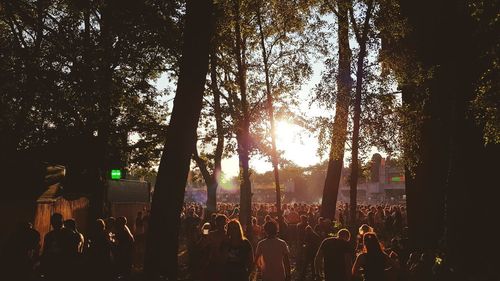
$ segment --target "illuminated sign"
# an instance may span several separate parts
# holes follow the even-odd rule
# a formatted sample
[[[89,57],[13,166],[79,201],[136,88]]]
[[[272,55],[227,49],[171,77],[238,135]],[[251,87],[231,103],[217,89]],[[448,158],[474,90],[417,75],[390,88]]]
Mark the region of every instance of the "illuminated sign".
[[[400,182],[404,181],[404,176],[394,176],[396,177],[391,177],[391,182]]]
[[[115,169],[111,170],[111,179],[116,180],[118,180],[122,178],[122,171],[118,169]]]

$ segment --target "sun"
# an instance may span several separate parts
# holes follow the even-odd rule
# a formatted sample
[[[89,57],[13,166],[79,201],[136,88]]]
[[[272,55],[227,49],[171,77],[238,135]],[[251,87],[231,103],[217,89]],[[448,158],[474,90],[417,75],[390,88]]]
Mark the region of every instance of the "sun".
[[[291,161],[300,166],[308,166],[318,162],[319,158],[316,152],[318,147],[317,139],[312,136],[306,129],[298,125],[285,120],[277,120],[275,130],[276,128],[276,141],[278,150],[282,151],[281,157]]]
[[[284,120],[280,120],[276,122],[275,130],[276,134],[276,140],[277,148],[285,151],[292,146],[298,142],[300,131],[300,127],[287,121]]]

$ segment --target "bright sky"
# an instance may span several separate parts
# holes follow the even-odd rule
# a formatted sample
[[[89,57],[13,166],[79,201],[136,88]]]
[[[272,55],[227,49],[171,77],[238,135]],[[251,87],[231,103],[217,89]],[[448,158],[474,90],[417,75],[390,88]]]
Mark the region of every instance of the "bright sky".
[[[276,120],[277,148],[284,152],[280,157],[291,161],[300,166],[305,167],[319,163],[324,159],[320,158],[318,154],[318,142],[317,137],[310,132],[298,125],[292,123],[286,120]],[[330,112],[313,105],[309,106],[312,91],[321,78],[321,73],[324,68],[323,61],[318,61],[312,58],[311,59],[313,73],[310,78],[301,88],[297,93],[302,105],[298,110],[307,117],[332,116],[334,112]],[[222,164],[222,168],[223,172],[227,178],[237,176],[239,172],[239,166],[237,154],[229,158],[223,159]],[[272,170],[272,168],[269,157],[252,157],[250,161],[251,168],[260,173]],[[162,75],[156,82],[157,89],[166,89],[170,84],[170,89],[175,89],[175,85],[169,82],[166,75]],[[386,157],[385,153],[380,152],[374,147],[370,150],[370,155],[376,152],[380,153],[382,157]],[[376,61],[376,57],[370,55],[368,60]],[[354,46],[357,44],[353,38],[351,45]],[[169,108],[172,108],[172,98],[169,102]],[[346,154],[346,158],[350,155]]]
[[[279,156],[295,163],[300,166],[305,167],[316,164],[322,161],[317,152],[318,146],[317,136],[312,135],[310,132],[298,125],[292,123],[286,120],[276,120],[277,148],[284,153]],[[302,112],[308,117],[324,116],[330,114],[332,114],[315,106],[309,107],[310,93],[318,82],[320,81],[320,77],[323,67],[322,63],[316,62],[313,65],[313,74],[308,82],[304,84],[298,94],[303,101],[304,107],[299,109]],[[226,177],[230,177],[237,176],[239,172],[239,164],[237,154],[229,158],[223,159],[222,164],[222,170]],[[272,170],[272,167],[268,157],[253,157],[250,161],[251,168],[260,173]],[[165,89],[169,84],[168,80],[166,76],[162,76],[156,81],[157,89]],[[373,147],[372,153],[378,152]],[[172,108],[171,100],[168,108]],[[383,153],[380,154],[385,157]]]
[[[279,156],[298,164],[297,165],[305,167],[316,164],[322,160],[317,154],[318,144],[317,138],[300,126],[292,123],[286,120],[276,120],[277,149],[283,151],[283,155]],[[325,115],[325,111],[315,107],[309,108],[309,94],[313,89],[315,84],[319,82],[323,65],[317,62],[313,64],[313,74],[308,82],[304,84],[298,94],[303,101],[304,107],[299,110],[305,113],[307,117]],[[235,155],[229,158],[223,159],[222,164],[223,173],[228,177],[232,177],[238,175],[239,169],[238,157]],[[250,161],[250,167],[260,173],[271,170],[272,167],[268,157],[253,157]],[[156,82],[157,89],[164,89],[170,84],[166,76],[161,76]],[[172,108],[172,103],[169,107]]]

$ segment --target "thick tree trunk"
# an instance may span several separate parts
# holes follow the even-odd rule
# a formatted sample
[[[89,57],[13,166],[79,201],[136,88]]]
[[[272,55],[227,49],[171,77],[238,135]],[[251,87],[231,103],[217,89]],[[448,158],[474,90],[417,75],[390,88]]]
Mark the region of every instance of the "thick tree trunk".
[[[334,219],[336,208],[336,204],[343,165],[344,148],[347,137],[349,98],[352,85],[352,80],[350,76],[351,50],[350,50],[348,28],[348,8],[351,1],[339,0],[337,5],[338,17],[339,66],[337,81],[337,89],[335,115],[332,132],[332,140],[329,157],[329,160],[323,193],[321,209],[321,216],[327,218]]]
[[[270,124],[271,144],[271,156],[275,183],[276,197],[276,205],[279,218],[281,219],[282,215],[281,208],[281,195],[279,173],[279,169],[278,165],[279,161],[276,144],[275,122],[274,117],[273,99],[269,75],[269,70],[268,59],[264,35],[262,25],[260,6],[258,6],[257,11],[257,21],[259,30],[262,53],[264,68],[266,86],[266,90],[267,106]]]
[[[188,0],[186,6],[186,20],[180,70],[175,98],[164,149],[161,159],[151,207],[151,214],[145,260],[145,272],[149,279],[155,278],[160,274],[165,274],[169,280],[177,280],[178,270],[177,262],[179,225],[190,161],[196,141],[196,131],[202,106],[204,88],[208,67],[208,61],[212,7],[212,2],[208,0]]]
[[[477,36],[480,32],[470,14],[471,10],[465,1],[450,2],[442,1],[432,2],[433,9],[428,9],[430,1],[418,2],[406,0],[401,2],[402,12],[407,18],[412,31],[407,37],[409,41],[406,46],[426,70],[432,70],[432,75],[425,84],[415,89],[408,87],[403,91],[403,102],[411,108],[416,108],[425,101],[425,118],[423,122],[418,156],[421,160],[411,179],[407,183],[408,222],[414,246],[424,249],[433,249],[446,250],[446,264],[453,268],[455,273],[450,280],[498,280],[497,261],[499,243],[492,243],[490,239],[483,239],[489,235],[480,231],[479,238],[471,242],[470,232],[463,230],[470,229],[472,225],[482,227],[492,225],[491,217],[487,214],[495,214],[498,199],[495,195],[495,180],[489,176],[498,172],[498,165],[492,164],[499,160],[499,144],[484,145],[481,125],[476,122],[470,112],[470,104],[476,97],[475,84],[484,72],[478,62],[482,51],[476,47],[483,42]],[[430,94],[423,98],[417,93],[426,91]]]
[[[233,6],[235,18],[235,53],[237,64],[237,82],[239,87],[241,98],[241,107],[242,111],[241,120],[239,120],[237,136],[239,162],[240,166],[240,221],[247,231],[247,235],[250,235],[251,221],[251,208],[252,196],[249,166],[250,140],[250,118],[247,98],[246,63],[245,40],[242,33],[241,28],[240,1],[236,0]]]
[[[360,127],[361,105],[363,87],[364,69],[364,63],[367,53],[368,32],[370,27],[369,24],[373,7],[373,0],[370,0],[367,5],[367,9],[362,30],[362,34],[357,35],[359,39],[358,43],[360,48],[357,60],[356,83],[354,102],[353,131],[352,135],[351,156],[352,161],[351,164],[350,187],[350,217],[351,219],[350,224],[351,228],[358,227],[357,222],[357,186],[359,175],[359,135]],[[355,24],[355,18],[351,18],[354,26]]]
[[[99,182],[94,193],[93,210],[95,218],[103,217],[105,213],[107,183],[111,162],[111,152],[110,143],[112,116],[111,107],[113,80],[112,58],[113,54],[111,27],[113,20],[112,16],[113,11],[110,3],[104,3],[101,11],[100,38],[100,46],[102,58],[99,67],[99,94],[98,98],[99,118],[97,121],[98,137],[102,154],[102,161],[100,161],[98,169],[99,178]]]

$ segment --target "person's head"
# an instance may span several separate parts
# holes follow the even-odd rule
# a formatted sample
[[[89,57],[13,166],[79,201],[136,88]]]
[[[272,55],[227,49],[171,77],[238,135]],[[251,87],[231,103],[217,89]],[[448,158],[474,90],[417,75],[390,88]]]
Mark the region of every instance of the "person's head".
[[[318,221],[317,222],[318,224],[322,224],[322,223],[324,219],[323,217],[318,217]]]
[[[64,227],[74,231],[76,231],[76,223],[74,219],[68,219],[64,221]]]
[[[364,235],[364,234],[369,232],[373,232],[373,230],[369,225],[365,224],[364,224],[359,227],[358,231],[360,235]]]
[[[277,236],[278,231],[278,227],[277,223],[273,220],[270,220],[264,224],[264,230],[267,236],[267,237],[272,238]]]
[[[420,257],[420,253],[418,252],[411,252],[407,261],[407,266],[410,268],[418,263]]]
[[[117,220],[113,217],[110,217],[106,219],[106,225],[109,230],[111,230],[115,227],[116,221]]]
[[[50,221],[52,227],[57,230],[62,228],[63,224],[63,216],[59,213],[55,213],[53,214],[52,215]]]
[[[307,216],[303,215],[300,216],[301,221],[303,224],[307,224],[308,219]]]
[[[338,238],[339,238],[345,241],[349,241],[350,239],[351,234],[350,233],[348,229],[344,228],[342,229],[340,229],[337,234]]]
[[[252,224],[253,225],[257,225],[257,218],[256,217],[252,217],[252,222],[251,220]]]
[[[96,232],[104,232],[105,228],[105,224],[104,220],[100,219],[97,219],[95,222],[94,227]]]
[[[363,239],[364,251],[365,252],[369,254],[378,254],[382,253],[382,248],[377,236],[374,232],[368,232],[363,235]]]
[[[266,215],[265,218],[265,222],[269,222],[272,221],[272,217],[270,215]]]
[[[126,217],[122,216],[121,216],[116,219],[116,224],[118,228],[124,228],[126,226],[127,222],[127,221]]]
[[[217,230],[224,230],[227,223],[227,219],[226,215],[222,214],[218,214],[215,220],[215,225]]]
[[[227,236],[232,240],[236,240],[240,241],[243,240],[244,236],[243,231],[241,225],[239,221],[235,219],[234,219],[230,221],[227,226]]]
[[[211,224],[208,222],[206,222],[206,224],[205,222],[201,228],[201,230],[202,234],[207,235],[209,232],[211,228]]]

